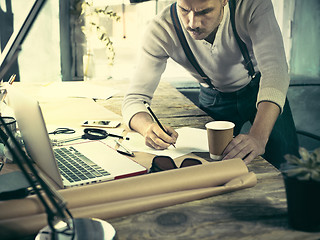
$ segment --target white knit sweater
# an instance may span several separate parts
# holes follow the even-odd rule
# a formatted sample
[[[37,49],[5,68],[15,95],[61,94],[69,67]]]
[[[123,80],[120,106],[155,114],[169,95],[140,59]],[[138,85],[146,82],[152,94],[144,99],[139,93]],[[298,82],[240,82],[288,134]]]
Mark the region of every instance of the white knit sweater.
[[[283,41],[279,27],[275,18],[271,0],[237,0],[235,17],[237,32],[247,46],[256,72],[260,71],[262,76],[258,96],[257,103],[264,101],[270,101],[276,103],[282,110],[289,84],[288,69],[284,51]],[[207,87],[186,57],[175,31],[170,15],[170,5],[150,22],[144,37],[138,65],[123,103],[122,110],[124,121],[128,126],[131,119],[137,112],[146,112],[143,101],[150,102],[157,87],[169,57],[185,68],[202,84]],[[215,39],[212,45],[204,40],[193,40],[182,24],[185,36],[192,51],[202,69],[211,80],[213,84],[220,92],[232,92],[240,89],[249,83],[250,79],[244,65],[244,60],[233,34],[228,3],[224,8],[223,20],[218,28]]]

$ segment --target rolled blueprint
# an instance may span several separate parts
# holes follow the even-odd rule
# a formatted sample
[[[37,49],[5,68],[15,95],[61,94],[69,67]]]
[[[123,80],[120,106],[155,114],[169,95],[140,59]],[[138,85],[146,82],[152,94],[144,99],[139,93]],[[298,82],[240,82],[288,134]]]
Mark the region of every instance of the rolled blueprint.
[[[94,217],[102,219],[107,219],[119,217],[186,202],[209,197],[254,186],[257,181],[255,174],[251,172],[249,173],[245,163],[240,159],[231,159],[178,169],[171,170],[101,183],[59,190],[60,193],[67,202],[67,207],[72,213],[74,217]],[[36,196],[31,196],[23,199],[0,202],[0,230],[3,229],[8,233],[31,234],[35,233],[47,224],[44,209]]]

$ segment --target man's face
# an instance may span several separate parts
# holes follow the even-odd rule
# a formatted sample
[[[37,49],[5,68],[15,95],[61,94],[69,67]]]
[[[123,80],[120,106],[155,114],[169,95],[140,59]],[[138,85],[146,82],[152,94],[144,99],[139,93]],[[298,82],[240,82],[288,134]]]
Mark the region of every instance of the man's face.
[[[207,38],[212,32],[216,30],[220,23],[222,19],[223,15],[223,8],[226,4],[228,0],[177,0],[177,9],[185,28],[186,28],[194,40],[201,40]]]

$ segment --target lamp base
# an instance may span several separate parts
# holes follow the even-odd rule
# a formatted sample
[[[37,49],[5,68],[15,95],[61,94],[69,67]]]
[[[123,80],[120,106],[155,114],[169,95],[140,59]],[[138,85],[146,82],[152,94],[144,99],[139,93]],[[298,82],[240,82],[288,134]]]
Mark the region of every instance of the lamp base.
[[[47,226],[40,230],[40,231],[34,240],[71,240],[69,239],[76,240],[111,240],[115,238],[116,232],[112,225],[105,221],[99,219],[81,218],[70,220],[71,227],[73,220],[73,229],[68,230],[64,231],[61,229],[56,229],[56,233],[54,237],[51,230],[49,226]],[[73,230],[74,228],[74,238],[73,235]]]

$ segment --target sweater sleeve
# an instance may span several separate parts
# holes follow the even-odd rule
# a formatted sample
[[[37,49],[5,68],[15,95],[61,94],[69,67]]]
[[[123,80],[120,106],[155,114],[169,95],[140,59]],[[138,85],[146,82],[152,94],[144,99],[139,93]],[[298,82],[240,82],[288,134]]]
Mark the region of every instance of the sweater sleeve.
[[[247,3],[246,10],[241,9],[241,4],[245,1],[238,1],[239,13],[238,12],[240,18],[246,15],[248,15],[244,18],[249,20],[242,26],[241,32],[247,32],[251,41],[253,54],[257,62],[258,69],[261,73],[260,87],[257,100],[257,104],[263,101],[268,101],[277,104],[282,112],[289,84],[290,78],[289,80],[288,68],[284,50],[283,40],[281,32],[274,14],[273,6],[271,0],[248,0]]]
[[[155,91],[159,83],[161,76],[165,69],[168,57],[166,46],[169,46],[170,37],[162,25],[165,25],[160,21],[164,21],[159,17],[150,22],[143,39],[142,46],[140,50],[138,61],[134,74],[131,80],[130,85],[124,99],[122,106],[122,114],[124,123],[130,128],[130,121],[134,115],[140,112],[147,112],[143,102],[146,101],[150,103],[153,97]]]

